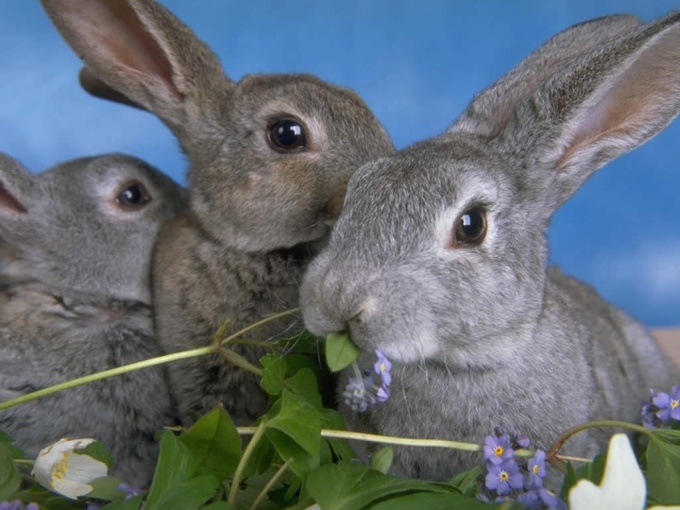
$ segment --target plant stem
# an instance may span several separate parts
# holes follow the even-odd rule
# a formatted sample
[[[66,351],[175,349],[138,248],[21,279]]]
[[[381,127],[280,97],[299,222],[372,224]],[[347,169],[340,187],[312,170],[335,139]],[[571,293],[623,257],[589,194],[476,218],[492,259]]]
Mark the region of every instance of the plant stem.
[[[447,440],[410,438],[391,436],[386,436],[341,430],[321,429],[321,437],[347,439],[386,444],[413,446],[446,448],[474,452],[482,451],[482,446],[474,443],[469,443]],[[251,435],[257,432],[257,428],[253,427],[237,427],[238,433],[242,435]],[[533,456],[535,452],[523,449],[515,450],[515,456],[525,457],[529,457]]]
[[[255,449],[259,441],[265,433],[266,421],[262,420],[258,427],[254,428],[253,436],[246,447],[240,460],[233,478],[229,492],[228,499],[228,504],[232,507],[236,508],[236,499],[241,481],[247,464]]]
[[[258,376],[262,376],[262,370],[250,362],[240,355],[233,351],[229,349],[223,347],[219,347],[218,352],[223,358],[241,368]]]
[[[240,336],[249,331],[279,318],[294,314],[299,312],[300,308],[294,308],[282,312],[271,315],[245,327],[238,331],[221,340],[220,344],[223,346],[228,343],[236,339]]]
[[[250,510],[257,510],[259,504],[263,501],[267,494],[271,489],[278,481],[292,463],[294,459],[291,457],[282,465],[267,483],[260,492],[255,500],[251,505]]]
[[[628,429],[651,437],[651,431],[642,426],[630,423],[611,420],[601,420],[597,421],[588,422],[572,427],[559,436],[553,443],[546,455],[547,459],[554,467],[563,472],[566,472],[566,464],[558,454],[559,451],[570,438],[579,433],[588,429],[608,427]]]
[[[46,388],[0,403],[0,411],[5,409],[21,404],[61,391],[108,378],[145,368],[167,363],[174,361],[210,354],[215,352],[215,348],[211,346],[199,348],[165,355],[125,365],[68,381]]]

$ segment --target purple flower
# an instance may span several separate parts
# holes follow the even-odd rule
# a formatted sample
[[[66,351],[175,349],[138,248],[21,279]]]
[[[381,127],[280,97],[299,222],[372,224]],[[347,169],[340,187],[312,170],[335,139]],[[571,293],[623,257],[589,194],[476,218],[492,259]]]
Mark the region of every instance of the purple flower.
[[[485,480],[485,484],[488,489],[496,491],[499,496],[508,495],[512,489],[521,489],[524,485],[524,476],[519,472],[519,467],[513,458],[509,458],[498,464],[487,464],[488,469],[488,473]]]
[[[558,497],[546,489],[542,488],[538,489],[532,490],[518,496],[518,501],[523,505],[525,509],[537,509],[546,508],[550,510],[566,510],[567,508],[566,503]]]
[[[375,353],[378,359],[374,366],[374,370],[376,374],[380,376],[382,382],[382,386],[386,389],[391,383],[391,376],[390,371],[392,367],[390,362],[381,351],[375,348]]]
[[[669,419],[680,420],[680,385],[672,387],[670,395],[662,392],[654,392],[651,401],[653,405],[657,408],[656,415],[662,422],[667,422]]]
[[[529,460],[528,466],[529,474],[529,481],[527,487],[530,489],[539,489],[543,487],[543,479],[546,475],[545,460],[546,456],[545,452],[541,450],[537,450],[533,458]]]
[[[367,379],[355,378],[350,378],[348,383],[342,395],[345,403],[355,412],[365,412],[368,408],[376,403],[376,399],[370,392],[368,388],[373,388],[372,377],[365,378]]]
[[[530,447],[531,443],[530,439],[526,436],[520,433],[517,432],[513,434],[514,436],[514,440],[518,447],[526,449]]]
[[[370,407],[379,402],[384,402],[388,400],[390,396],[389,386],[391,382],[391,362],[378,350],[374,350],[379,360],[373,365],[374,373],[361,372],[356,362],[352,364],[354,372],[354,377],[350,377],[347,385],[342,395],[345,403],[355,412],[364,412]]]
[[[657,427],[658,419],[655,412],[650,403],[645,403],[642,407],[641,413],[642,417],[642,425],[649,429],[654,429]]]
[[[124,483],[121,483],[115,488],[119,491],[126,493],[125,500],[128,500],[142,494],[142,491],[136,488],[131,486]]]
[[[10,501],[0,502],[0,510],[39,510],[39,506],[35,503],[31,502],[24,506],[24,504],[19,500]]]
[[[502,435],[498,437],[490,435],[486,437],[483,450],[484,452],[484,459],[492,464],[497,465],[502,463],[503,461],[514,458],[514,450],[510,447],[508,435]]]

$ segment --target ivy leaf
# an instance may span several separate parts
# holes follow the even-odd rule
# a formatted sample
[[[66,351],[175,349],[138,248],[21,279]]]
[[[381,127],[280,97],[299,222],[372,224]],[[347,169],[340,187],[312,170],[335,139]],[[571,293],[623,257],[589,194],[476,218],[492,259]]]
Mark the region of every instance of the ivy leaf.
[[[179,440],[191,451],[191,461],[187,475],[191,478],[204,475],[211,475],[221,481],[231,477],[235,472],[241,456],[241,439],[235,427],[223,407],[218,407],[202,417],[190,428],[180,436]]]
[[[312,370],[308,368],[302,368],[293,376],[285,380],[286,388],[295,393],[316,408],[321,408],[322,404],[321,396],[318,390],[318,379]]]
[[[385,474],[387,473],[392,465],[393,461],[393,448],[388,446],[382,448],[378,450],[371,456],[370,463],[371,468]]]
[[[102,507],[102,510],[139,510],[141,506],[143,501],[144,495],[140,495],[129,499],[124,499],[119,501],[115,501],[106,505]]]
[[[321,420],[318,412],[308,403],[300,397],[288,390],[284,389],[282,395],[278,412],[267,423],[267,429],[276,429],[287,435],[292,439],[303,449],[312,455],[318,455],[321,441]]]
[[[319,453],[313,455],[300,447],[298,443],[289,436],[275,429],[267,429],[265,433],[267,438],[271,441],[279,455],[285,460],[293,458],[294,460],[290,467],[293,472],[303,480],[311,471],[319,466],[321,457]]]
[[[352,343],[348,333],[344,332],[342,333],[329,333],[326,337],[325,347],[326,361],[331,371],[337,372],[348,366],[357,359],[359,352],[358,348]]]
[[[154,508],[159,508],[158,503],[169,489],[183,483],[189,478],[190,466],[192,463],[190,449],[170,431],[165,430],[160,432],[160,452],[156,469],[148,495],[146,503],[147,510]]]
[[[415,508],[423,508],[429,510],[449,510],[453,509],[466,510],[486,510],[496,508],[506,510],[520,510],[524,507],[520,504],[491,504],[483,502],[471,497],[467,497],[455,492],[419,492],[419,493],[404,495],[388,499],[371,507],[371,510],[411,510]]]
[[[306,488],[310,495],[325,510],[358,510],[369,507],[374,503],[399,494],[411,493],[415,491],[424,492],[451,493],[452,488],[445,485],[416,480],[406,479],[385,475],[377,471],[368,469],[365,465],[355,462],[341,461],[337,464],[326,464],[310,473],[306,481]],[[466,501],[475,501],[465,497]]]
[[[342,508],[342,498],[352,490],[363,478],[369,469],[364,464],[355,462],[342,461],[337,464],[330,464],[324,465],[309,474],[306,480],[306,488],[312,498],[325,510],[332,510]]]
[[[78,449],[74,449],[74,452],[92,457],[93,459],[98,460],[105,464],[110,468],[114,464],[115,460],[107,448],[101,443],[96,441],[95,441],[87,445],[86,447]]]
[[[194,478],[169,487],[162,495],[158,502],[152,505],[147,502],[144,510],[197,510],[214,495],[220,484],[218,480],[212,475],[207,475]]]
[[[477,489],[477,480],[484,470],[483,466],[478,466],[470,470],[457,474],[449,483],[464,495],[467,496],[475,496]]]
[[[680,504],[680,485],[677,481],[680,470],[680,431],[672,430],[656,430],[650,435],[646,453],[647,470],[646,477],[649,499],[663,505]]]
[[[260,385],[269,395],[276,396],[280,394],[285,386],[283,382],[287,371],[287,364],[285,359],[278,353],[271,353],[273,354],[268,354],[259,359],[263,367]]]
[[[19,488],[21,484],[21,476],[17,469],[10,452],[7,448],[5,444],[0,444],[0,501],[9,499]]]

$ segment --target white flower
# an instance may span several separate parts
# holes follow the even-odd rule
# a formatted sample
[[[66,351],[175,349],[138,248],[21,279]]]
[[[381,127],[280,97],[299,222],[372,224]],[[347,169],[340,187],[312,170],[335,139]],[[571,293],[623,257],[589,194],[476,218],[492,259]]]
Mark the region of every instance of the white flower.
[[[71,499],[76,499],[91,492],[93,488],[89,483],[99,478],[107,476],[108,468],[106,464],[87,455],[77,453],[73,450],[82,449],[96,440],[90,438],[71,440],[65,438],[40,451],[34,463],[33,474],[41,485]]]
[[[625,434],[618,433],[612,436],[609,445],[603,477],[599,487],[587,480],[581,480],[568,492],[569,510],[641,510],[645,509],[646,493],[646,485],[644,477],[636,459],[629,440]],[[654,510],[669,509],[680,510],[680,506],[656,506],[647,510]]]

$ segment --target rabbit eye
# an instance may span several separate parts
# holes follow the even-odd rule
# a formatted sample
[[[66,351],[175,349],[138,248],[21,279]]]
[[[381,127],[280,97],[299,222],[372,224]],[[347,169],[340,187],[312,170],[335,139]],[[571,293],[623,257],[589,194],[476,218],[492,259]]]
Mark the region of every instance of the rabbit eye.
[[[279,152],[287,152],[292,150],[301,149],[306,146],[306,138],[305,131],[301,123],[291,119],[281,119],[273,122],[268,129],[269,141],[273,148]]]
[[[136,181],[126,184],[117,196],[115,200],[118,205],[125,209],[131,210],[136,210],[141,208],[149,202],[150,202],[151,198],[145,186],[141,182]]]
[[[486,211],[480,207],[475,207],[466,211],[460,216],[456,222],[454,236],[456,245],[478,245],[483,241],[487,230]]]

